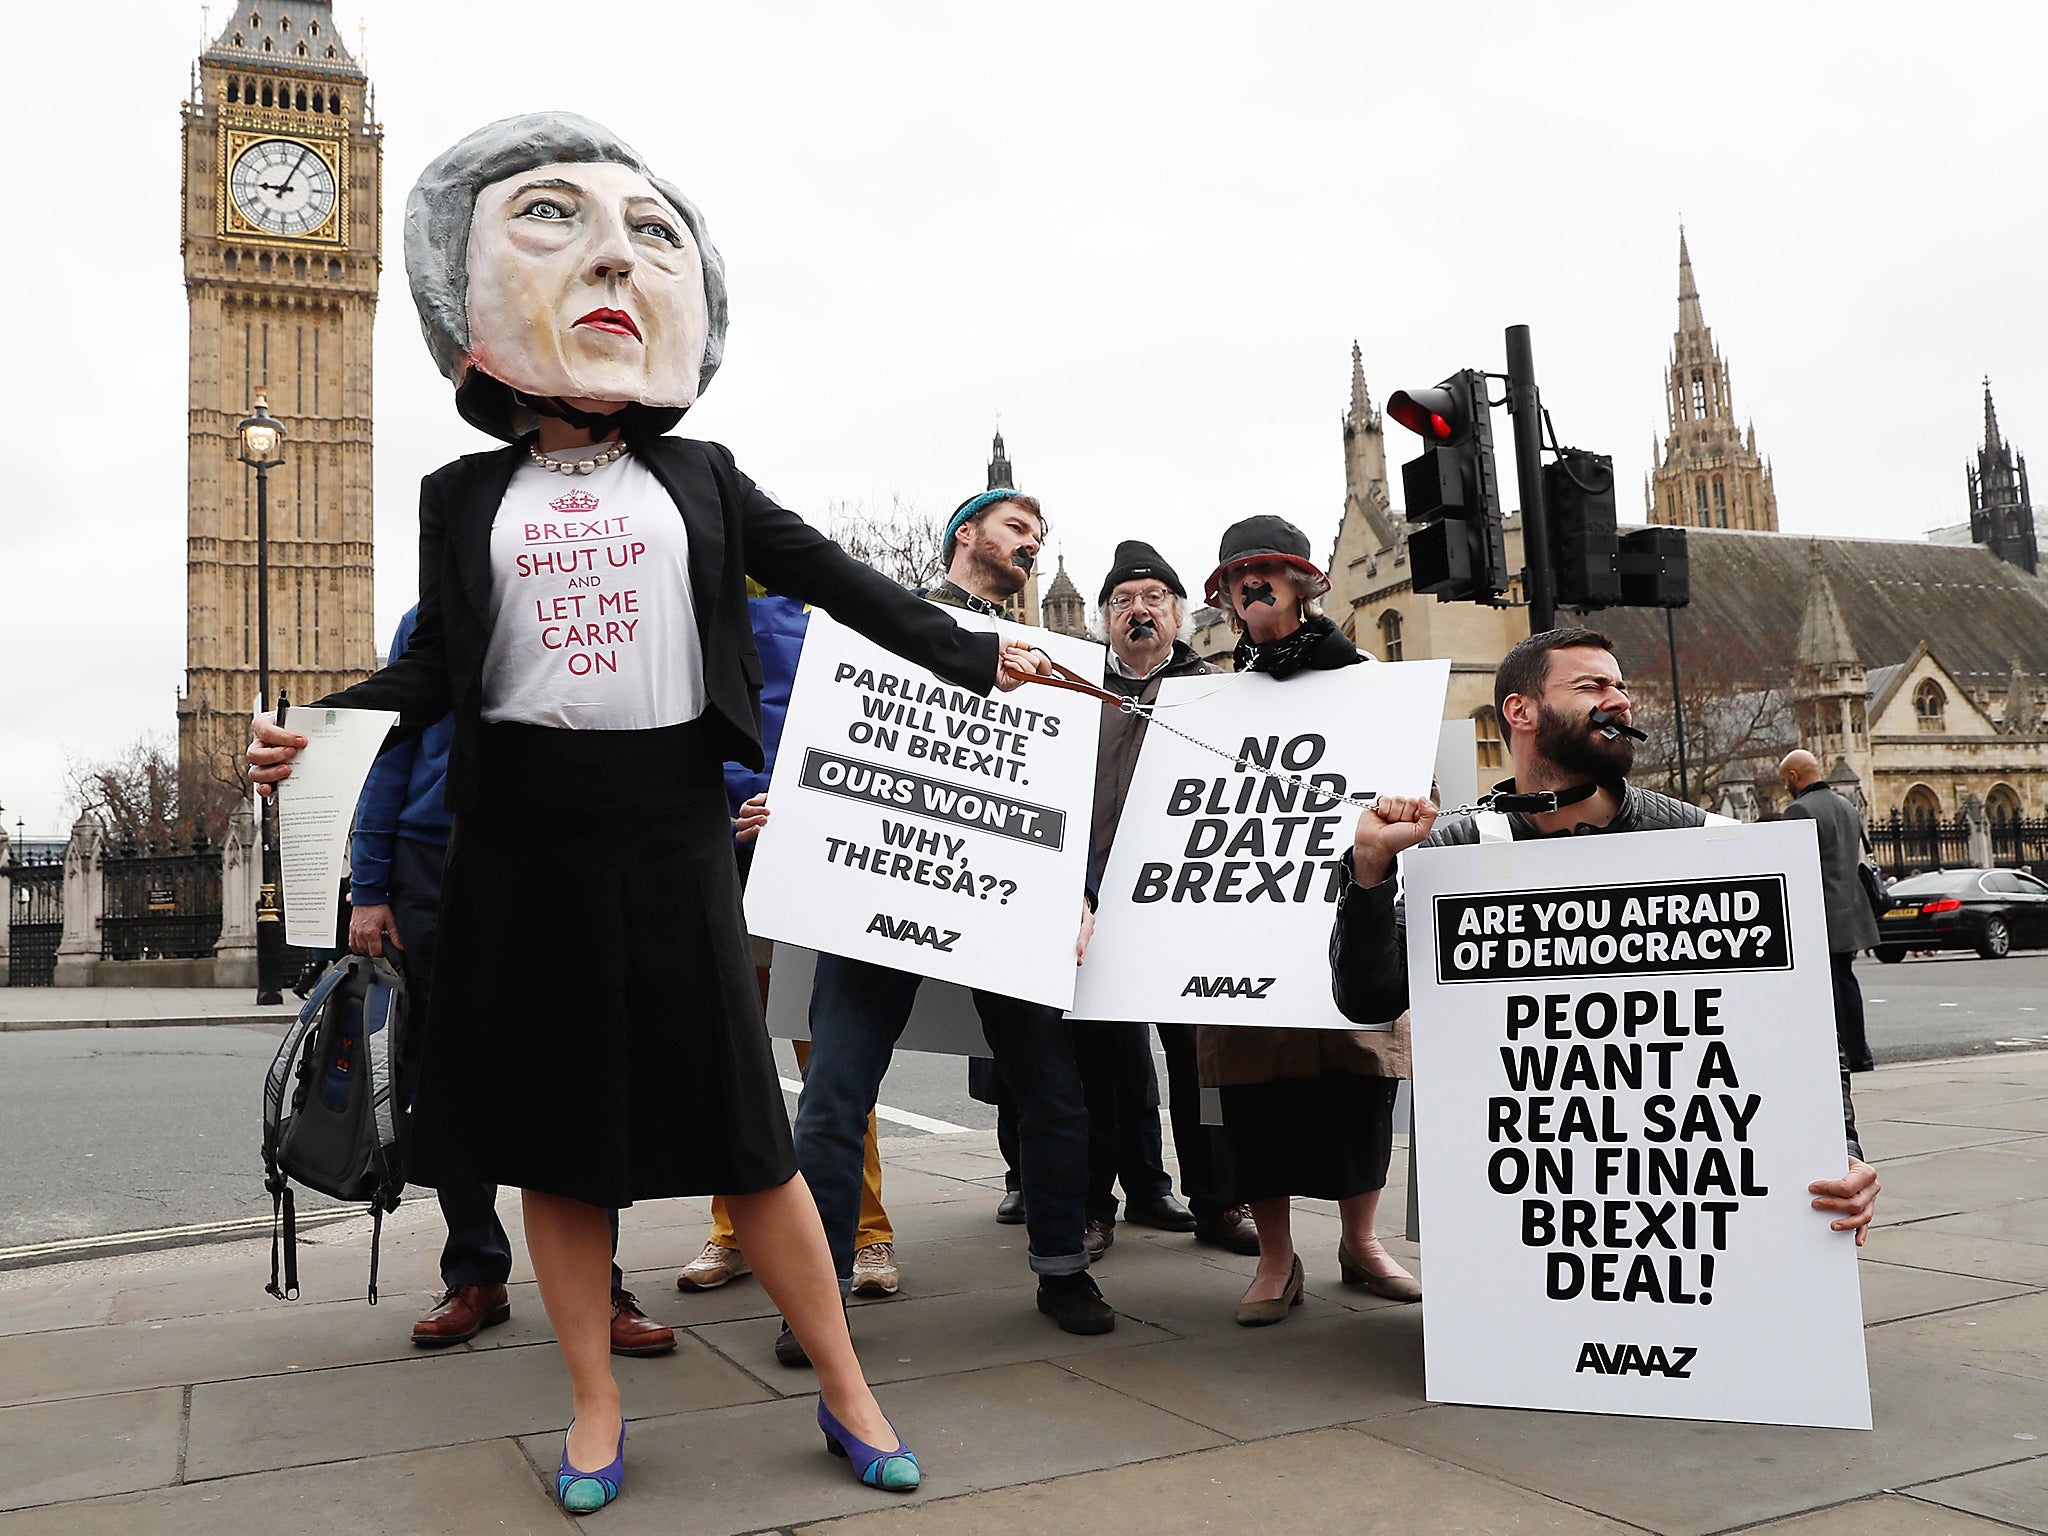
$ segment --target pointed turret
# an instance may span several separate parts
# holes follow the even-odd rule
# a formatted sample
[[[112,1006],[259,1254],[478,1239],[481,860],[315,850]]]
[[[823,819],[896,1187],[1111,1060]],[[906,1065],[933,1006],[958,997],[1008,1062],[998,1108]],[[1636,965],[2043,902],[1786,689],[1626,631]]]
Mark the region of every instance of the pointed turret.
[[[1362,366],[1362,354],[1358,341],[1354,339],[1351,352],[1352,368],[1350,405],[1348,415],[1351,422],[1363,426],[1370,420],[1373,410]]]
[[[1983,380],[1984,390],[1984,432],[1983,447],[1987,450],[1995,453],[2001,445],[1990,380],[1987,375]]]
[[[2000,434],[1989,378],[1984,379],[1984,440],[1977,452],[1977,465],[1969,472],[1972,538],[2002,559],[2032,574],[2038,570],[2038,545],[2025,461]]]
[[[1679,327],[1681,331],[1693,331],[1705,327],[1684,229],[1681,224],[1679,258],[1679,292],[1680,318]]]
[[[2001,724],[2007,733],[2031,732],[2036,723],[2033,705],[2034,701],[2031,677],[2025,668],[2022,660],[2016,653],[2011,660],[2009,677]]]
[[[1011,462],[1008,458],[1002,433],[998,427],[994,434],[991,459],[987,468],[987,489],[1016,489]]]
[[[1796,659],[1803,666],[1817,670],[1860,666],[1856,649],[1827,573],[1819,544],[1812,545],[1808,590],[1797,643]]]
[[[1082,638],[1086,637],[1086,603],[1083,595],[1065,570],[1063,551],[1058,558],[1056,575],[1046,591],[1040,606],[1042,627],[1057,633]]]

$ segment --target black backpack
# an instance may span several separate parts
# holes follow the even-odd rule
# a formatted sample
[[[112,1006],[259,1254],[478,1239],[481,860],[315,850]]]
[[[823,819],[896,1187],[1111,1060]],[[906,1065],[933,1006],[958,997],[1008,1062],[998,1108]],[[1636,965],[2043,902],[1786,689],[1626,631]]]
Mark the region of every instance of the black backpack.
[[[272,1271],[267,1293],[284,1300],[297,1298],[296,1222],[291,1180],[339,1200],[369,1202],[374,1221],[367,1300],[375,1305],[382,1216],[397,1207],[405,1180],[403,1149],[410,1109],[398,1087],[398,1065],[404,1058],[408,1022],[406,989],[402,977],[386,960],[350,954],[342,956],[315,985],[265,1076],[263,1117],[265,1188],[273,1196]]]

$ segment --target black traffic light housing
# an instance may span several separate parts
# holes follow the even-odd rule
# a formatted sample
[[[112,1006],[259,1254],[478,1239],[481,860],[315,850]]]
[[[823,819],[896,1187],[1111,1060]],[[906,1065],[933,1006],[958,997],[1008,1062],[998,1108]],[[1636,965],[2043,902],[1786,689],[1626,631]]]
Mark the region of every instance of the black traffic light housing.
[[[1406,518],[1427,525],[1410,533],[1408,544],[1413,589],[1447,600],[1493,601],[1509,584],[1485,374],[1463,369],[1431,388],[1398,391],[1389,398],[1387,414],[1425,439],[1423,455],[1402,466]]]
[[[1618,561],[1619,548],[1612,457],[1566,447],[1542,471],[1545,504],[1547,508],[1556,603],[1584,610],[1610,606],[1622,602],[1623,584]]]
[[[1618,555],[1621,589],[1618,606],[1675,608],[1689,605],[1689,564],[1686,529],[1669,526],[1649,526],[1622,536]]]

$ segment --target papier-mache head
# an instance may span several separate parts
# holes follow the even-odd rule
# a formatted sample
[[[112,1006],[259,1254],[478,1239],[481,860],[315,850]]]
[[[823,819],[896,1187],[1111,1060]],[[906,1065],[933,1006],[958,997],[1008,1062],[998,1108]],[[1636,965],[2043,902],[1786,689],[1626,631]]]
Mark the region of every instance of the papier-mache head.
[[[430,162],[407,198],[404,239],[407,275],[429,348],[441,372],[456,384],[459,411],[479,428],[509,441],[532,427],[541,407],[557,402],[626,402],[640,407],[636,422],[657,432],[673,425],[718,370],[728,318],[723,265],[697,208],[609,129],[575,114],[548,112],[503,119],[473,132]]]

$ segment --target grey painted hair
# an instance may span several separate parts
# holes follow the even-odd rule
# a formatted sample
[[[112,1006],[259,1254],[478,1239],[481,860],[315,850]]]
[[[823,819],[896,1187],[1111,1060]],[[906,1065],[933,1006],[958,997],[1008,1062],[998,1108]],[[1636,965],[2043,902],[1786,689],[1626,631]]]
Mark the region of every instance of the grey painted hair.
[[[408,279],[429,350],[442,374],[459,385],[468,366],[471,339],[467,313],[467,247],[477,198],[484,188],[511,176],[553,163],[605,163],[623,165],[645,176],[684,220],[700,251],[709,327],[699,381],[700,393],[720,366],[728,318],[728,300],[723,265],[698,209],[671,184],[655,176],[638,152],[602,125],[574,113],[540,112],[502,119],[476,130],[433,159],[408,195],[404,219],[404,253]]]

